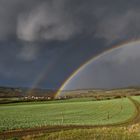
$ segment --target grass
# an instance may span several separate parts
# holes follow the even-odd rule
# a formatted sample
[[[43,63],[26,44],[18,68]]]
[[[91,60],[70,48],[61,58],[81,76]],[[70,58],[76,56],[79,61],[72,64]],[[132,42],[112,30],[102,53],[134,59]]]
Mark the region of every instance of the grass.
[[[97,100],[93,97],[92,98],[90,97],[86,98],[88,97],[84,98],[85,97],[81,98],[78,98],[78,101],[77,98],[72,98],[65,100],[64,99],[58,100],[24,100],[21,98],[0,98],[0,106],[4,106],[2,105],[6,106],[10,106],[14,104],[15,105],[26,105],[41,104],[46,104],[61,103],[74,102],[89,101],[93,101]]]
[[[140,96],[133,96],[132,98],[139,102],[140,104]]]
[[[90,98],[80,98],[76,99],[78,98],[73,98],[65,100],[52,100],[48,101],[50,100],[46,101],[34,101],[36,100],[32,101],[25,101],[21,100],[23,101],[15,103],[14,104],[12,103],[4,104],[0,104],[0,106],[4,106],[2,105],[6,106],[4,105],[9,106],[13,105],[11,106],[16,105],[26,105],[41,104],[48,104],[61,103],[76,102],[81,102],[86,101],[84,102],[88,101],[86,102],[91,101],[95,101],[95,98],[88,97]]]
[[[64,131],[56,132],[48,134],[43,134],[31,136],[27,136],[22,138],[24,140],[87,140],[85,139],[92,140],[139,140],[140,138],[138,134],[136,133],[132,133],[127,130],[126,130],[122,128],[107,128],[103,127],[105,128],[85,129],[76,129]]]
[[[58,101],[53,101],[37,103],[24,103],[5,105],[0,105],[0,131],[15,129],[28,128],[44,126],[49,125],[102,125],[118,123],[126,121],[135,115],[135,107],[132,102],[128,99],[127,98],[99,101],[92,101],[92,99],[87,98],[89,99],[82,99]]]

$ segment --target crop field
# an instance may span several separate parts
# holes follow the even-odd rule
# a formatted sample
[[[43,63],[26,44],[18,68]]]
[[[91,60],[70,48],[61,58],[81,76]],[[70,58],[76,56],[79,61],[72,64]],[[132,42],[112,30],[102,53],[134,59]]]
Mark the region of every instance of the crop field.
[[[42,134],[30,136],[29,135],[21,138],[24,140],[87,140],[85,139],[90,140],[139,140],[140,138],[140,136],[138,134],[129,132],[128,130],[124,130],[123,128],[94,128],[96,129],[92,128],[94,129],[76,129],[64,131],[56,132],[48,134]]]
[[[94,101],[91,99],[76,99],[72,100],[56,101],[43,102],[35,103],[20,103],[4,105],[0,105],[0,130],[1,132],[7,130],[26,128],[31,128],[44,126],[51,125],[105,125],[126,122],[135,116],[136,112],[136,109],[133,103],[127,98],[123,98],[121,99],[116,99],[100,101]]]
[[[132,98],[140,103],[140,96],[133,96]]]

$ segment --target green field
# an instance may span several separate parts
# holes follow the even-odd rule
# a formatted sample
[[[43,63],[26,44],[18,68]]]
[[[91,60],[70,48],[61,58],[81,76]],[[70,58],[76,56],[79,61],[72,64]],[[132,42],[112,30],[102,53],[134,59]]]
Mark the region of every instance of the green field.
[[[140,103],[140,96],[133,96],[132,98]]]
[[[134,133],[130,133],[120,128],[107,128],[109,129],[101,128],[97,128],[95,129],[76,129],[64,131],[56,132],[48,134],[43,134],[31,136],[27,136],[22,138],[24,140],[140,140],[140,136],[138,134]]]
[[[39,126],[54,125],[102,125],[119,123],[127,121],[133,117],[135,116],[136,110],[135,106],[134,105],[129,99],[125,98],[121,99],[117,99],[100,101],[94,101],[91,99],[75,99],[71,100],[59,101],[40,102],[36,103],[32,102],[28,103],[20,103],[4,105],[0,105],[0,129],[1,131],[6,130],[24,128],[30,128]]]

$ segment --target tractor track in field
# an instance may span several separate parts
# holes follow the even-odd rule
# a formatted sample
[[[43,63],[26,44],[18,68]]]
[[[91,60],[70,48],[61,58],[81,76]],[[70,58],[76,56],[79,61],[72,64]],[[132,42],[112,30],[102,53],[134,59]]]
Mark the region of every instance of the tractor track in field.
[[[36,134],[48,133],[52,133],[56,132],[69,130],[76,129],[89,129],[97,127],[100,127],[98,126],[92,126],[94,125],[88,126],[86,126],[82,125],[84,126],[80,125],[82,126],[78,125],[70,125],[68,126],[47,126],[49,127],[45,126],[47,127],[34,128],[22,130],[8,131],[0,133],[0,140],[4,140],[15,137],[18,138],[25,136]]]
[[[127,98],[134,104],[134,105],[136,109],[136,114],[135,117],[127,124],[135,124],[140,122],[140,103],[136,100],[130,97]]]
[[[15,130],[8,131],[2,132],[0,132],[0,140],[4,140],[15,137],[19,137],[19,138],[24,136],[36,134],[45,133],[51,133],[56,132],[69,130],[76,129],[89,129],[94,128],[111,127],[127,126],[138,123],[140,122],[140,103],[132,98],[130,97],[127,98],[134,104],[134,105],[136,109],[136,112],[134,116],[128,120],[124,122],[120,123],[105,125],[72,125],[64,126],[60,125],[54,126],[50,126],[38,127],[29,129]]]

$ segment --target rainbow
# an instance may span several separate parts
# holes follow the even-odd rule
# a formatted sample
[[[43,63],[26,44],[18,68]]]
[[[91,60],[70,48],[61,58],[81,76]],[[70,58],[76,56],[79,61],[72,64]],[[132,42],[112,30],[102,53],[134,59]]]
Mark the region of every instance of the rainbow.
[[[130,40],[132,41],[128,41],[112,47],[111,48],[106,50],[99,54],[93,57],[89,60],[83,64],[75,71],[70,75],[71,76],[67,78],[62,85],[58,91],[55,96],[55,98],[59,97],[61,94],[61,93],[68,84],[73,78],[75,76],[89,64],[94,61],[95,61],[101,57],[105,54],[110,53],[116,49],[118,48],[125,47],[127,45],[132,45],[132,46],[139,43],[140,45],[140,40]]]

